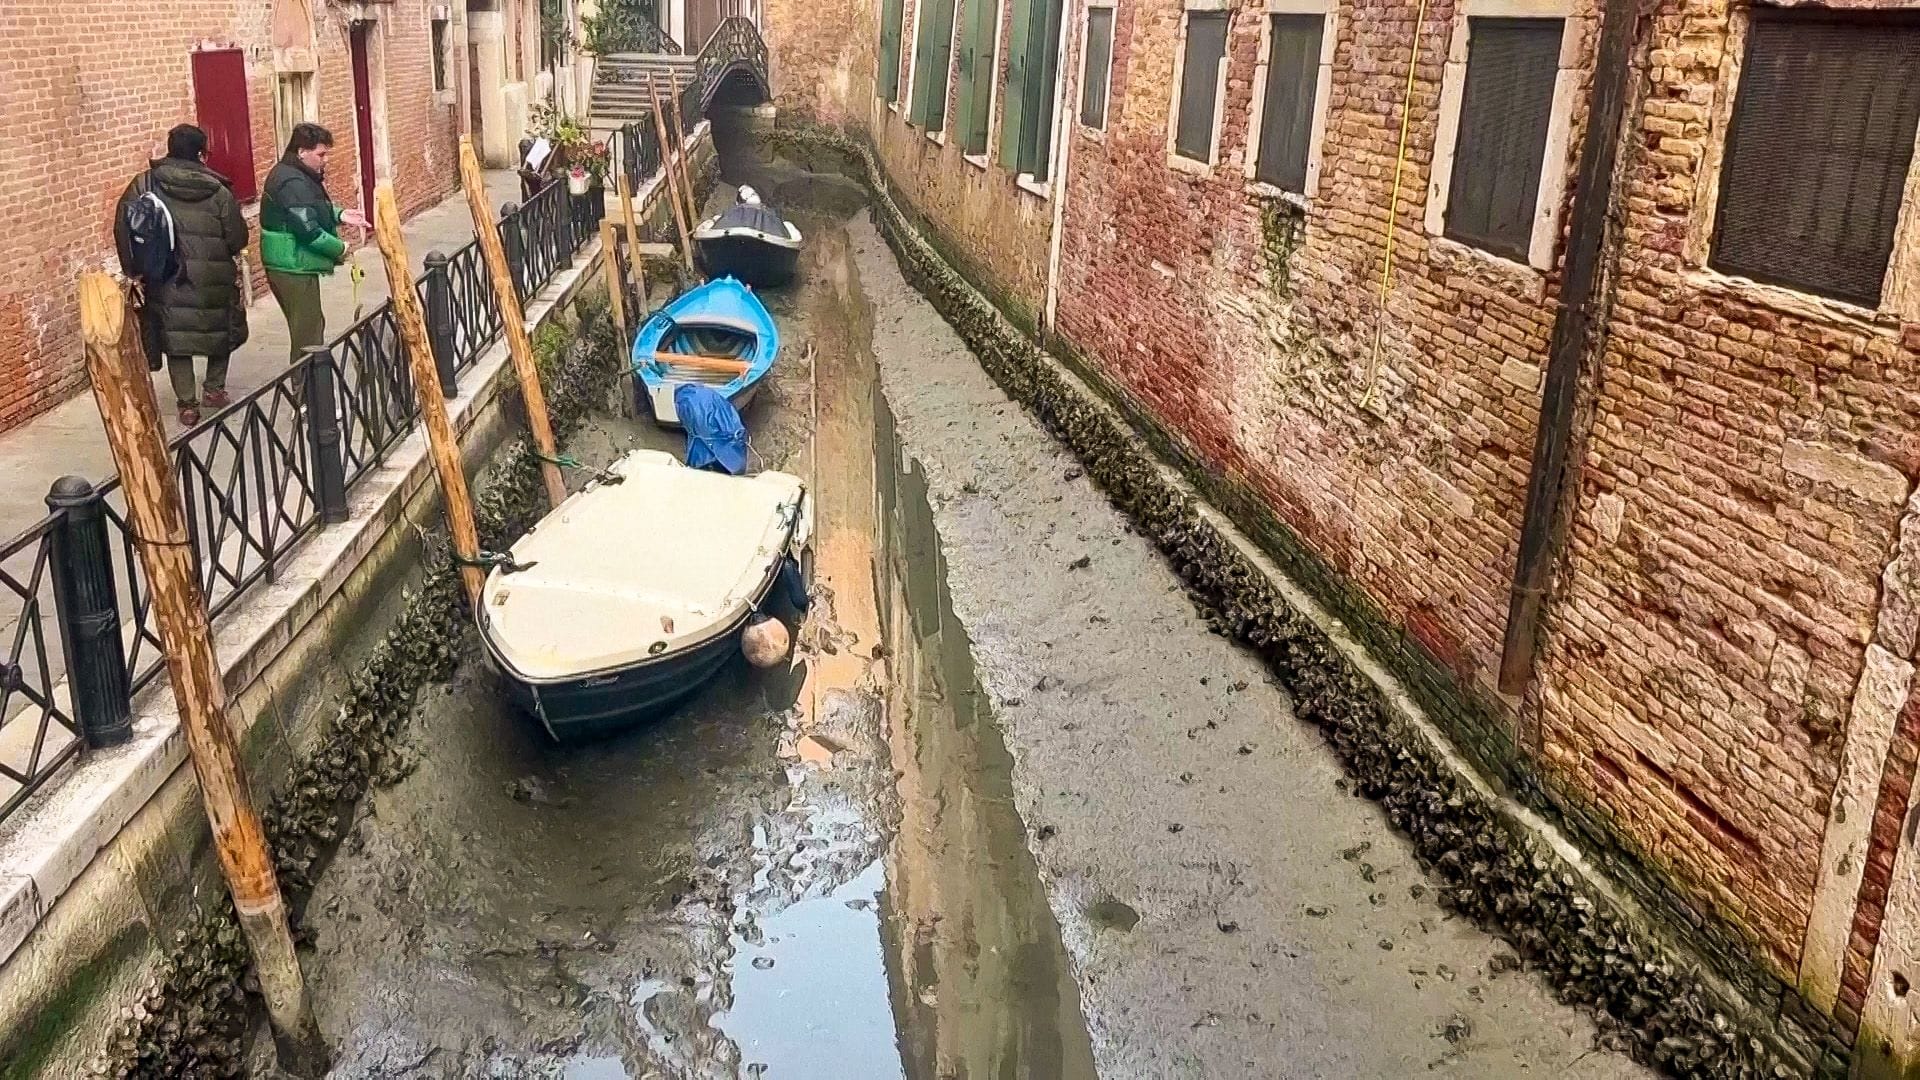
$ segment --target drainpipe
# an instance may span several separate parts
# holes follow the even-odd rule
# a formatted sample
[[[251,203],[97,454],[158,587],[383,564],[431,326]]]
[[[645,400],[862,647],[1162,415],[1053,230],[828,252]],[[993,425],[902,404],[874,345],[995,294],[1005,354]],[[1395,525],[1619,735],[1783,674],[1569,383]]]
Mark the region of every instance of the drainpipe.
[[[1613,193],[1624,138],[1633,136],[1625,116],[1639,101],[1633,84],[1636,55],[1650,19],[1653,0],[1605,0],[1602,30],[1588,102],[1588,120],[1577,175],[1564,276],[1550,346],[1500,671],[1499,690],[1510,695],[1522,695],[1532,681],[1549,581],[1561,551],[1572,506],[1569,481],[1573,473],[1576,405],[1583,371],[1592,370],[1597,378],[1606,339],[1606,318],[1612,298],[1611,280],[1618,253],[1618,229],[1612,223]]]
[[[1063,0],[1064,8],[1058,46],[1058,65],[1063,77],[1056,81],[1058,99],[1056,103],[1052,155],[1053,180],[1050,186],[1053,206],[1042,330],[1043,340],[1051,341],[1055,334],[1063,240],[1064,211],[1067,199],[1069,158],[1074,140],[1072,136],[1077,119],[1073,107],[1079,96],[1073,92],[1079,85],[1080,73],[1072,64],[1073,28],[1079,25],[1082,0]]]

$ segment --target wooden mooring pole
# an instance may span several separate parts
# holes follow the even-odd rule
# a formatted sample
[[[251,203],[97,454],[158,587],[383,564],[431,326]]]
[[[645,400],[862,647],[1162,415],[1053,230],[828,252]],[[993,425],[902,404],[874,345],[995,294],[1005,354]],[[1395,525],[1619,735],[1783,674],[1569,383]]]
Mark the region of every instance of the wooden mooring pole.
[[[478,607],[486,573],[479,564],[479,546],[473,510],[457,441],[441,394],[435,391],[438,375],[425,318],[412,283],[408,256],[391,187],[383,182],[376,188],[374,230],[389,282],[393,307],[408,360],[429,448],[440,482],[455,555],[460,561],[460,573],[470,606]]]
[[[667,194],[677,228],[685,266],[690,275],[695,271],[695,267],[690,238],[691,225],[686,219],[684,207],[678,196],[676,173],[673,162],[676,156],[661,109],[661,100],[657,93],[653,73],[648,73],[647,88],[658,140],[660,144],[663,178],[667,186]]]
[[[261,821],[253,805],[226,710],[225,686],[213,649],[209,622],[181,494],[174,480],[162,425],[142,358],[134,319],[119,284],[102,272],[88,272],[79,281],[81,324],[90,380],[125,493],[127,521],[145,571],[181,725],[211,827],[218,858],[255,965],[283,1069],[300,1077],[320,1077],[327,1069],[329,1052],[317,1026],[290,931],[287,911]]]
[[[686,155],[685,133],[681,115],[679,92],[673,79],[669,79],[667,99],[671,106],[667,114],[670,131],[674,141],[675,156],[679,165],[688,221],[690,230],[698,228],[701,221],[690,162]]]
[[[617,193],[621,203],[630,262],[635,281],[636,295],[639,310],[634,313],[635,329],[646,319],[650,307],[646,281],[644,257],[641,252],[639,231],[637,227],[629,179],[623,174],[617,178]]]
[[[558,507],[568,494],[557,460],[557,449],[523,311],[493,215],[487,203],[483,174],[470,137],[462,136],[459,146],[461,179],[480,246],[501,313],[510,354],[521,388],[535,447],[541,457],[541,473],[550,507]]]
[[[611,314],[623,338],[629,333],[625,311],[625,283],[615,225],[611,218],[603,218],[600,225],[604,277],[608,291]]]

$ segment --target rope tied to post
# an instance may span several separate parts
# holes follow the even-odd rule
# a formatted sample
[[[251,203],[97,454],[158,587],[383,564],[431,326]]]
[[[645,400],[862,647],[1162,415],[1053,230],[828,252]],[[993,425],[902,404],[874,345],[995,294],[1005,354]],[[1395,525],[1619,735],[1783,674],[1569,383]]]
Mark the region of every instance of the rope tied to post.
[[[457,566],[478,568],[488,570],[498,568],[504,574],[511,574],[531,569],[538,565],[537,561],[523,564],[517,562],[509,552],[494,552],[481,549],[474,558],[464,557],[456,552],[451,557]]]
[[[590,473],[595,481],[610,485],[624,482],[624,476],[607,468],[597,468],[587,465],[567,453],[549,456],[535,449],[532,453],[535,459],[562,468],[577,470]]]

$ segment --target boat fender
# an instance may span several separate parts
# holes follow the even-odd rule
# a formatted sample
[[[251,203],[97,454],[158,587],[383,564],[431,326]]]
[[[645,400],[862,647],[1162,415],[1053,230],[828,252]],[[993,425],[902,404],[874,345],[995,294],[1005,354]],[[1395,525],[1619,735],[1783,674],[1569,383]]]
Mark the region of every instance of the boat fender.
[[[764,614],[756,614],[742,632],[741,643],[742,652],[750,664],[758,668],[771,668],[786,660],[791,647],[791,637],[785,624],[779,620]]]

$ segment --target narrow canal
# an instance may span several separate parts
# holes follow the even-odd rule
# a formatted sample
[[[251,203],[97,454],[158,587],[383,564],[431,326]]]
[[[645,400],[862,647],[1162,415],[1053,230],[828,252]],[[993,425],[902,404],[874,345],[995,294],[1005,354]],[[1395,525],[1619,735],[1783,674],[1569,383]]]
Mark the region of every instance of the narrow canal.
[[[478,660],[426,696],[406,735],[411,774],[367,798],[307,908],[314,948],[306,960],[341,1077],[1084,1078],[1102,1076],[1626,1076],[1637,1072],[1525,974],[1505,974],[1498,944],[1448,919],[1423,891],[1412,859],[1371,809],[1336,790],[1337,769],[1252,662],[1206,632],[1165,570],[1044,435],[993,389],[937,316],[901,280],[852,183],[764,158],[740,129],[722,133],[723,179],[756,185],[808,235],[801,280],[767,299],[784,333],[784,361],[747,417],[757,462],[807,478],[816,501],[815,602],[790,667],[757,673],[738,660],[695,702],[645,729],[590,746],[559,748],[509,707]],[[609,410],[573,445],[594,465],[637,445],[677,450],[679,439]]]

